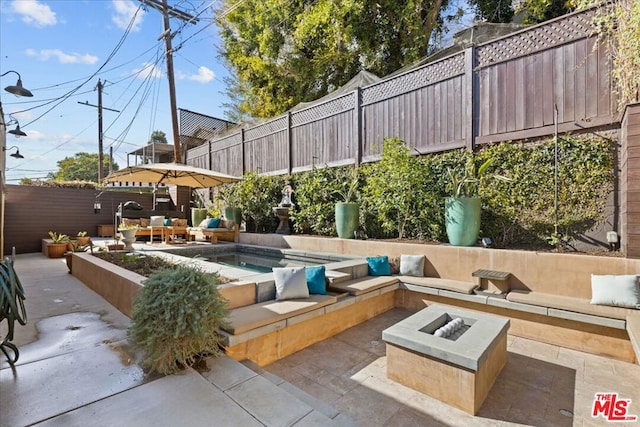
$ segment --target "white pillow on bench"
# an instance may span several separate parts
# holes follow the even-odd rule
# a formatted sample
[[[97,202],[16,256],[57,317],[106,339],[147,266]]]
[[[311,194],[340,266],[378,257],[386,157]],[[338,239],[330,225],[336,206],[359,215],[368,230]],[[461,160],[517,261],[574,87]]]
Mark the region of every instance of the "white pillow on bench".
[[[598,305],[604,305],[636,309],[640,309],[640,287],[638,275],[597,275],[591,274],[592,295],[591,304]]]
[[[400,261],[400,275],[405,275],[409,276],[422,277],[424,276],[425,255],[405,255],[401,254]]]
[[[276,294],[276,300],[283,300],[299,298],[309,298],[309,291],[306,280],[305,267],[284,267],[282,268],[272,268],[275,280]]]

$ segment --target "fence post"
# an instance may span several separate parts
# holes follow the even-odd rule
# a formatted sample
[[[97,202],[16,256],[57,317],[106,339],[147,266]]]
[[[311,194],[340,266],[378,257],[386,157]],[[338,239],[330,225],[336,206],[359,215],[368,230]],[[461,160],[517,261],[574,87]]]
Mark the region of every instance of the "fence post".
[[[287,111],[287,151],[288,149],[287,158],[287,169],[289,176],[292,172],[293,161],[292,156],[292,116],[291,111]]]
[[[354,138],[356,142],[355,163],[356,168],[360,165],[362,157],[362,111],[361,88],[357,87],[354,92],[355,96],[354,114],[355,114]]]
[[[465,104],[464,108],[466,143],[468,149],[475,149],[475,139],[477,135],[478,123],[478,78],[476,69],[476,47],[473,45],[465,50],[465,87],[464,94],[466,95],[464,99]]]
[[[244,176],[246,168],[245,167],[245,156],[246,158],[245,149],[245,129],[241,127],[241,176]]]

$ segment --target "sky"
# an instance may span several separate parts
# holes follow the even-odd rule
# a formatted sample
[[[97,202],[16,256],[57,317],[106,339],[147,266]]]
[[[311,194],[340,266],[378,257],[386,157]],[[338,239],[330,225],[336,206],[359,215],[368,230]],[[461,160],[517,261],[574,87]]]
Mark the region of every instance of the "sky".
[[[0,94],[5,121],[16,119],[27,136],[18,138],[7,134],[7,147],[17,146],[24,159],[16,159],[8,156],[16,150],[7,150],[6,174],[7,184],[17,184],[22,177],[41,178],[58,169],[57,162],[78,152],[98,153],[98,109],[84,104],[98,105],[98,94],[96,88],[99,78],[103,83],[103,137],[105,154],[113,147],[115,161],[121,168],[127,166],[127,153],[147,144],[151,133],[156,130],[165,132],[168,142],[173,144],[164,40],[157,40],[163,32],[162,13],[133,0],[0,0],[0,74],[13,70],[21,75],[23,86],[33,93],[33,98],[17,97],[3,90]],[[224,119],[226,98],[224,79],[228,74],[218,50],[221,45],[216,26],[212,19],[212,8],[220,7],[219,1],[207,0],[168,0],[169,5],[199,18],[198,23],[188,24],[173,17],[170,22],[172,38],[177,107]],[[10,73],[0,79],[0,88],[16,84],[17,74]]]

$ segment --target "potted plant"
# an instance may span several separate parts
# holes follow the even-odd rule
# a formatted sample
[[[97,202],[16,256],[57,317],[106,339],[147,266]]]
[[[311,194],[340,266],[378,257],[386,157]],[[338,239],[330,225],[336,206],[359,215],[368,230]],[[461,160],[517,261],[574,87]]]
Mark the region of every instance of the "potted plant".
[[[129,250],[133,249],[132,243],[136,241],[136,234],[138,230],[138,226],[129,224],[121,223],[118,227],[118,232],[121,234],[123,242],[126,244],[124,249]]]
[[[78,245],[88,245],[90,241],[90,238],[87,231],[81,231],[77,233],[76,240]]]
[[[193,190],[192,192],[194,205],[191,209],[191,225],[196,228],[207,216],[207,211],[205,197],[202,190]]]
[[[450,243],[455,246],[474,246],[477,242],[480,229],[481,207],[481,200],[479,196],[479,187],[482,180],[486,175],[494,159],[489,158],[476,168],[475,156],[471,155],[462,170],[447,169],[448,182],[447,186],[453,195],[445,199],[445,218],[446,232]],[[506,181],[511,179],[500,175],[493,174],[492,177]]]
[[[340,196],[341,201],[335,203],[335,212],[336,230],[339,238],[354,239],[359,226],[359,204],[357,200],[359,181],[359,177],[357,169],[355,167],[346,172],[344,179],[340,183],[342,188],[335,193]]]
[[[240,207],[240,188],[239,184],[228,184],[220,188],[219,194],[225,205],[224,215],[226,220],[233,220],[235,224],[241,225],[242,219],[242,211]]]
[[[49,231],[48,234],[52,242],[47,244],[47,254],[49,258],[62,258],[67,250],[67,246],[69,242],[69,236],[64,234],[51,231]]]

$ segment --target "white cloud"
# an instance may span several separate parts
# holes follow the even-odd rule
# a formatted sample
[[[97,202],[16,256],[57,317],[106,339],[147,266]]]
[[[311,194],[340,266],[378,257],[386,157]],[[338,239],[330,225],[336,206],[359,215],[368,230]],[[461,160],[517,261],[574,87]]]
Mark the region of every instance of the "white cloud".
[[[154,78],[159,78],[163,76],[162,70],[155,65],[150,63],[144,63],[142,67],[133,70],[133,73],[137,74],[137,77],[144,79],[149,77]]]
[[[211,70],[204,66],[200,66],[198,69],[198,73],[193,75],[188,76],[188,79],[200,83],[207,83],[215,79],[215,73]]]
[[[27,49],[25,53],[29,56],[36,57],[42,61],[46,61],[52,58],[57,58],[60,63],[67,64],[74,64],[78,63],[85,64],[94,64],[98,61],[98,57],[93,55],[88,54],[70,53],[66,53],[58,49],[45,49],[38,51],[31,49]]]
[[[23,22],[41,27],[56,25],[57,23],[56,13],[52,11],[49,6],[38,2],[37,0],[14,0],[12,3],[12,7],[13,11],[21,15]]]
[[[112,0],[112,5],[115,12],[112,16],[112,20],[119,29],[127,29],[134,15],[135,15],[135,20],[130,30],[134,32],[140,31],[143,18],[143,14],[141,10],[136,16],[135,14],[139,7],[138,4],[130,0]]]

